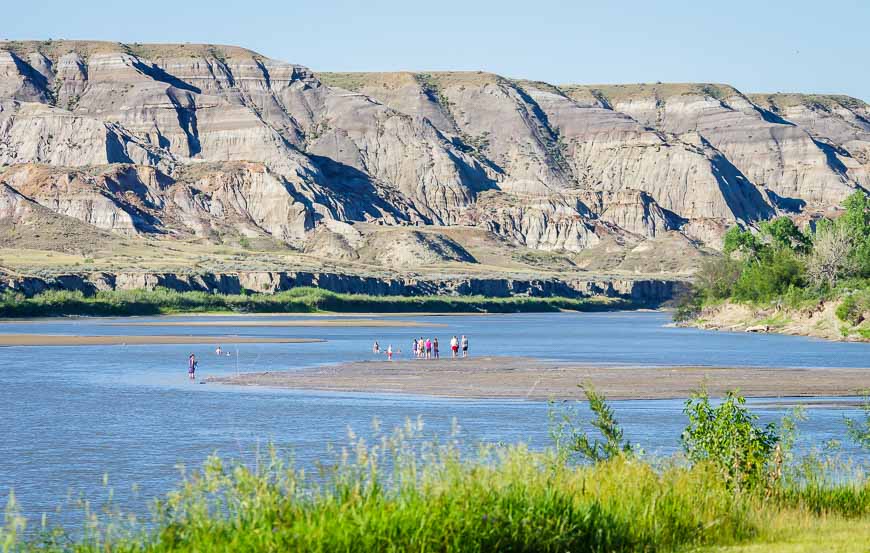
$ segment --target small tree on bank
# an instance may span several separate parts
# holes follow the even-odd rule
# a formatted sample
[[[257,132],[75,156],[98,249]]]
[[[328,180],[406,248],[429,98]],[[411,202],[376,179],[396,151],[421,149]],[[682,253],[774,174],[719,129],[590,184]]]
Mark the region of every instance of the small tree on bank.
[[[690,420],[682,435],[681,440],[688,459],[694,463],[709,462],[716,467],[728,485],[737,490],[756,488],[766,482],[774,456],[775,449],[780,440],[773,423],[762,427],[757,424],[758,417],[745,407],[745,398],[732,391],[728,392],[723,402],[714,408],[705,390],[694,395],[685,403],[684,412]]]

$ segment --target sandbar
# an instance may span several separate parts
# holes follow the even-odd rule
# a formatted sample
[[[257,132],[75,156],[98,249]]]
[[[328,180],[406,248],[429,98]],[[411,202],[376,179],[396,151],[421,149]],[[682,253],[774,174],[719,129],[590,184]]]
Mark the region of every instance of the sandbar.
[[[249,373],[227,377],[211,377],[206,381],[235,385],[346,392],[394,393],[464,398],[576,399],[583,396],[578,384],[590,383],[610,399],[663,399],[686,398],[704,385],[712,397],[737,388],[746,397],[776,397],[853,396],[870,382],[870,368],[769,368],[676,366],[672,367],[587,365],[548,361],[531,358],[490,356],[461,359],[385,361],[366,361],[275,372]]]
[[[0,334],[0,347],[5,346],[91,346],[114,345],[175,344],[226,344],[249,343],[313,343],[326,341],[321,339],[242,336],[225,336],[157,335],[148,336],[136,335],[100,336],[50,335],[27,334]]]
[[[441,323],[430,323],[413,321],[380,319],[333,319],[274,321],[266,320],[252,321],[248,320],[208,321],[159,321],[137,322],[122,322],[110,323],[109,326],[158,327],[445,327],[449,325]]]

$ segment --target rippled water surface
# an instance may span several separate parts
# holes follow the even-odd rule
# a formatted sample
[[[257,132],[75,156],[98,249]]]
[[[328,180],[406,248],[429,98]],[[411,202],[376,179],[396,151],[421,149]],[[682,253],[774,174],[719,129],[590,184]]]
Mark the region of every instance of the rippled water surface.
[[[34,518],[81,494],[97,502],[104,497],[103,474],[108,474],[117,500],[126,510],[144,511],[146,500],[171,488],[178,480],[178,464],[196,467],[211,453],[250,460],[258,447],[271,442],[292,450],[299,463],[309,467],[326,453],[328,443],[343,444],[348,426],[364,434],[375,417],[387,428],[422,415],[429,433],[446,434],[453,418],[458,419],[464,443],[526,441],[534,447],[548,446],[546,402],[436,399],[426,397],[282,391],[190,383],[186,377],[186,356],[192,351],[201,359],[198,376],[231,374],[237,371],[288,370],[319,364],[371,358],[372,340],[409,351],[413,335],[438,336],[445,345],[453,334],[469,334],[472,354],[520,355],[582,362],[653,365],[686,365],[806,367],[870,367],[870,345],[838,343],[783,336],[708,332],[667,327],[667,313],[632,313],[411,317],[395,318],[447,326],[420,328],[324,327],[192,327],[128,326],[133,322],[203,320],[232,322],[240,317],[194,317],[56,320],[0,323],[0,333],[105,335],[158,334],[323,337],[327,342],[304,344],[239,344],[222,344],[233,356],[216,357],[212,345],[175,345],[0,348],[0,501],[13,489],[26,514]],[[654,454],[675,452],[683,425],[682,402],[674,400],[613,402],[629,438]],[[843,440],[843,417],[858,415],[848,402],[834,400],[823,407],[810,403],[799,446],[804,449],[835,439]],[[752,404],[764,421],[778,420],[795,400],[755,400]],[[306,319],[302,317],[249,316],[242,320]],[[73,524],[81,515],[68,512],[54,517]],[[846,441],[843,452],[866,462]]]

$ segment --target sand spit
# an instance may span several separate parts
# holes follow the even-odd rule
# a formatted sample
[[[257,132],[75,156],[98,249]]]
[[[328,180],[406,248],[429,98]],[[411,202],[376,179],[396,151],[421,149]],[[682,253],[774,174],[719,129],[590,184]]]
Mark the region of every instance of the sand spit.
[[[772,368],[594,366],[546,361],[530,358],[492,356],[461,360],[443,359],[436,361],[366,361],[288,371],[244,374],[231,377],[212,377],[207,381],[227,384],[345,392],[400,393],[448,397],[481,398],[569,399],[582,396],[577,384],[589,382],[611,399],[650,399],[685,398],[704,384],[712,396],[719,396],[737,387],[743,395],[753,397],[852,396],[870,380],[870,369],[821,368],[817,369]]]
[[[445,327],[449,325],[441,323],[426,323],[414,321],[381,319],[336,319],[273,321],[268,320],[248,321],[242,320],[212,321],[165,321],[131,322],[109,323],[110,326],[155,327],[398,327],[402,328],[419,327]]]
[[[167,335],[139,336],[135,335],[105,336],[44,335],[32,334],[0,334],[0,347],[7,346],[92,346],[115,345],[178,344],[227,344],[250,343],[306,343],[323,342],[326,340],[318,339],[257,337],[249,336],[201,336]]]

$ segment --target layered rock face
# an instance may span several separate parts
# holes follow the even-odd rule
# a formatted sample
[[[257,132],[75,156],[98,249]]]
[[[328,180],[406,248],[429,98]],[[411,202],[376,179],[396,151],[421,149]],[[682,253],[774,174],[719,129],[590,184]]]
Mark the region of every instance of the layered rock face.
[[[577,279],[522,280],[509,278],[487,278],[431,279],[366,277],[345,274],[302,272],[243,272],[228,274],[200,274],[196,275],[123,273],[104,273],[64,275],[49,278],[37,277],[11,277],[0,275],[0,294],[8,291],[29,297],[48,290],[69,290],[91,295],[100,290],[128,290],[164,288],[181,292],[196,291],[211,293],[238,294],[247,291],[262,293],[275,293],[299,287],[315,287],[340,293],[413,296],[430,295],[481,295],[491,297],[507,297],[521,295],[536,297],[554,296],[576,298],[599,296],[630,300],[638,306],[657,306],[669,300],[684,287],[683,283],[671,280]]]
[[[353,224],[475,226],[524,248],[576,253],[615,244],[632,251],[648,240],[680,233],[686,244],[717,247],[722,232],[734,223],[750,225],[778,214],[810,213],[831,208],[857,188],[870,186],[870,108],[852,98],[787,95],[746,95],[726,85],[555,86],[480,73],[315,74],[304,67],[266,58],[243,48],[207,45],[149,45],[70,41],[0,42],[0,218],[23,220],[37,207],[103,231],[128,235],[192,236],[221,242],[223,236],[270,237],[315,255],[404,267],[400,252],[413,249],[424,262],[474,263],[476,258],[442,236],[404,234],[389,246],[389,256],[366,248],[366,238],[354,235]]]

